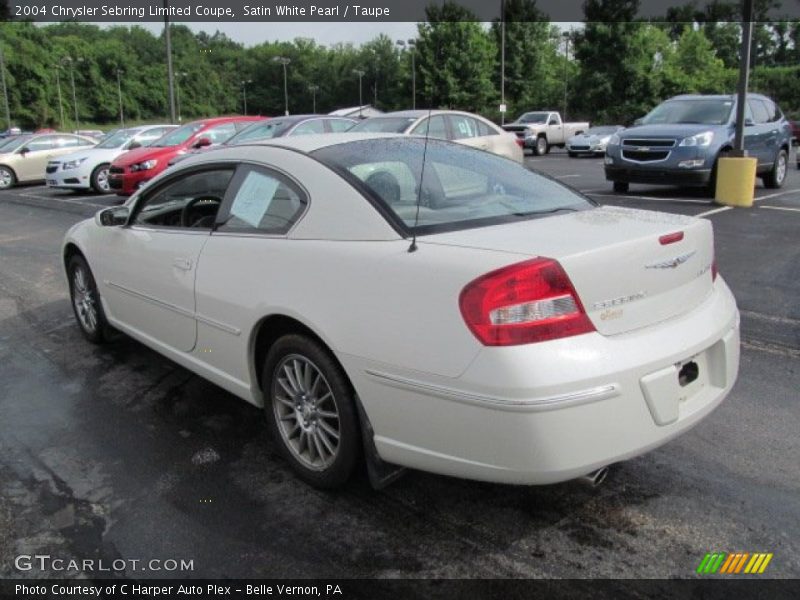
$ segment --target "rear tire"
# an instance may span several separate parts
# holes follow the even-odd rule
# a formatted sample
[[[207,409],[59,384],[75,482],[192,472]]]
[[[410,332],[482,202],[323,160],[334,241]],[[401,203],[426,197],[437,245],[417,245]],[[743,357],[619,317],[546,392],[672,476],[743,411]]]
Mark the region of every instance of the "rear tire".
[[[350,478],[360,456],[361,442],[353,389],[342,369],[326,348],[317,341],[304,335],[290,334],[279,338],[271,347],[264,362],[262,376],[265,403],[264,408],[269,431],[279,451],[302,480],[315,487],[325,489],[340,487]]]
[[[785,149],[781,148],[775,160],[775,162],[770,172],[763,177],[763,181],[766,187],[772,189],[777,189],[782,187],[785,184],[788,167],[788,155]]]
[[[75,255],[69,261],[67,270],[69,279],[70,297],[76,320],[82,333],[87,340],[93,343],[98,344],[105,342],[108,338],[110,333],[110,327],[106,319],[94,278],[86,260],[81,255]]]
[[[90,180],[92,189],[99,194],[107,194],[111,192],[111,189],[108,180],[108,172],[110,165],[106,163],[97,166],[92,172]]]
[[[627,193],[629,190],[629,182],[615,181],[613,183],[613,188],[614,192],[619,193]]]
[[[4,166],[0,166],[0,190],[11,189],[16,183],[16,176],[13,170],[8,167]]]

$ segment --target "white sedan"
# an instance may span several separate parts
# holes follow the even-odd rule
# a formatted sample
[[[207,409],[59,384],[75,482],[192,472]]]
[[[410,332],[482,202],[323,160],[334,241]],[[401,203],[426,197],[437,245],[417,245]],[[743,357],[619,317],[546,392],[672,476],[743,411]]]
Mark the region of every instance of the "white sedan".
[[[481,116],[471,113],[453,110],[406,110],[382,114],[361,121],[347,131],[354,133],[400,133],[425,136],[438,139],[448,140],[490,152],[522,163],[524,158],[522,143],[514,134],[507,131]]]
[[[158,177],[127,201],[71,228],[62,250],[75,316],[84,336],[95,343],[105,340],[110,328],[118,329],[241,398],[265,409],[268,427],[281,452],[303,480],[320,487],[343,485],[363,456],[375,481],[396,466],[479,480],[520,484],[547,484],[582,476],[655,448],[691,428],[715,409],[735,384],[739,362],[739,316],[733,295],[716,270],[712,226],[706,219],[602,206],[507,159],[448,142],[429,139],[423,163],[424,138],[386,135],[332,134],[290,138],[222,149],[188,159]]]
[[[177,126],[173,125],[149,125],[119,130],[93,147],[51,160],[47,163],[45,171],[46,183],[48,187],[63,189],[84,190],[91,189],[98,193],[111,193],[108,178],[108,169],[115,158],[132,149],[149,145]]]

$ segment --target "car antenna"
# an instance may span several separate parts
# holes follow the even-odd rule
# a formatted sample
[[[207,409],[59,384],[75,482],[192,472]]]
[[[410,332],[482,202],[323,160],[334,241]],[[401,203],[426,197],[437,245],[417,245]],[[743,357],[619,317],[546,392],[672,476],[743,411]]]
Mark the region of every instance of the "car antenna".
[[[426,158],[431,120],[432,116],[432,109],[434,93],[434,82],[432,79],[431,84],[431,91],[429,101],[428,118],[427,116],[425,135],[423,149],[422,164],[420,174],[420,180],[417,192],[417,197],[414,227],[412,234],[412,240],[408,250],[409,254],[417,251],[418,247],[416,243],[417,229],[419,218],[422,191],[426,162]],[[439,62],[440,47],[437,42],[437,49],[436,53],[437,61],[437,65]]]

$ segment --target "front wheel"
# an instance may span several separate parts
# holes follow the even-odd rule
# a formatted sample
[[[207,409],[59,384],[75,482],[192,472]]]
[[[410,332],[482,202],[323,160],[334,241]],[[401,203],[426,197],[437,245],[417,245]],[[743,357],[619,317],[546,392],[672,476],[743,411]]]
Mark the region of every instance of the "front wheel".
[[[543,136],[539,136],[536,141],[533,151],[535,156],[543,156],[548,150],[548,146],[547,139]]]
[[[763,178],[764,183],[767,188],[776,189],[781,188],[785,183],[787,172],[788,158],[787,151],[781,148],[775,160],[772,170],[766,175]]]
[[[107,340],[109,332],[109,327],[102,306],[94,278],[88,264],[82,256],[76,255],[71,258],[68,265],[69,284],[73,310],[77,321],[83,335],[92,343],[101,343]]]
[[[270,432],[280,452],[300,478],[314,487],[326,489],[342,486],[350,477],[358,461],[360,449],[360,438],[355,406],[354,392],[342,369],[328,351],[318,342],[304,335],[290,334],[279,339],[269,350],[263,368],[264,407]]]
[[[110,164],[101,164],[92,171],[91,178],[91,187],[96,193],[103,194],[110,193],[111,190],[108,177]]]

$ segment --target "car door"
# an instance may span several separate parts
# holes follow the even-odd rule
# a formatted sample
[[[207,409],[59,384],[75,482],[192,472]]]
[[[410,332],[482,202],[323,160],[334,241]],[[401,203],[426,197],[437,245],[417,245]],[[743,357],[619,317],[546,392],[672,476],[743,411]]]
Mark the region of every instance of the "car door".
[[[181,171],[141,195],[133,206],[127,226],[102,228],[103,238],[98,253],[101,292],[111,318],[134,331],[180,351],[190,351],[195,347],[197,329],[195,315],[195,277],[200,253],[210,234],[213,221],[222,202],[234,172],[234,166],[219,165]],[[193,217],[201,212],[205,213],[198,220]]]
[[[268,167],[245,164],[240,166],[232,182],[219,216],[219,225],[203,248],[197,274],[196,289],[198,329],[198,351],[203,352],[201,359],[239,382],[249,380],[248,362],[245,355],[250,341],[246,333],[252,328],[252,313],[248,308],[263,302],[270,303],[270,297],[253,296],[253,280],[267,281],[279,271],[279,262],[289,260],[287,234],[305,213],[309,202],[307,195],[300,185],[281,173]],[[285,285],[285,281],[274,279],[274,286]],[[298,265],[297,277],[302,278],[302,268]]]
[[[563,144],[565,140],[565,136],[562,123],[559,115],[552,112],[548,118],[547,129],[547,138],[549,144]]]
[[[752,98],[747,100],[748,106],[752,114],[753,121],[753,125],[745,128],[745,146],[750,156],[757,158],[760,167],[769,162],[767,145],[768,133],[770,127],[767,108],[761,100]]]
[[[777,157],[782,139],[782,114],[774,102],[768,99],[761,100],[767,111],[767,122],[765,126],[765,138],[764,142],[765,148],[765,160],[772,165]]]
[[[54,154],[56,147],[57,136],[53,135],[45,135],[33,139],[17,150],[15,160],[14,168],[18,181],[31,181],[45,178],[45,170],[47,162]]]

